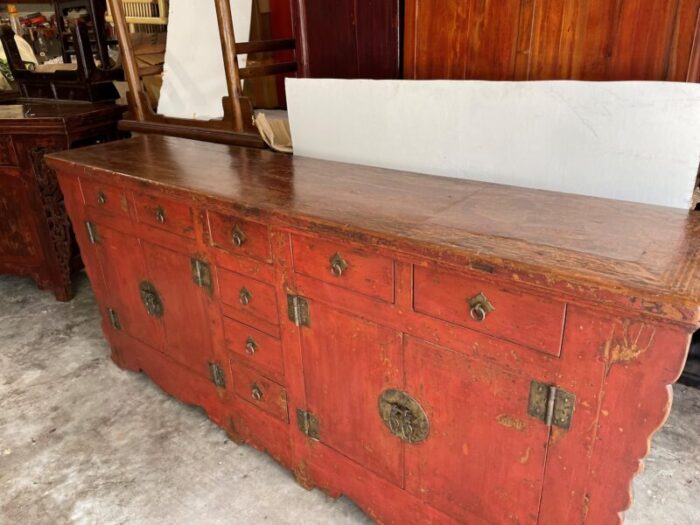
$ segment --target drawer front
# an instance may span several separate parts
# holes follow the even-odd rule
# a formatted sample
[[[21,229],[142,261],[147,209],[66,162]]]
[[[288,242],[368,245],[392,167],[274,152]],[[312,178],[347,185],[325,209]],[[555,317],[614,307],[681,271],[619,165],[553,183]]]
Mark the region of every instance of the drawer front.
[[[83,200],[86,205],[114,215],[129,216],[129,203],[126,192],[117,187],[81,179],[80,183],[83,195]]]
[[[244,322],[254,324],[256,319],[275,325],[279,323],[275,290],[272,286],[231,271],[220,269],[219,273],[220,293],[222,302],[231,306],[237,319]]]
[[[17,166],[17,161],[11,137],[9,136],[0,136],[0,165],[7,166]]]
[[[278,375],[283,376],[283,360],[281,342],[277,339],[266,334],[254,328],[228,318],[224,318],[224,328],[226,344],[228,350],[243,358],[254,366],[268,370]]]
[[[188,204],[153,195],[136,194],[134,198],[137,214],[137,220],[141,223],[160,228],[185,237],[194,238],[194,227],[193,222],[192,209]]]
[[[515,342],[552,355],[559,355],[565,314],[565,303],[514,292],[506,291],[492,284],[458,274],[414,266],[414,309],[418,312],[501,338]]]
[[[245,366],[239,364],[231,361],[231,373],[233,384],[233,389],[237,396],[251,403],[260,409],[285,422],[288,422],[287,392],[284,387],[266,378],[255,371]]]
[[[338,243],[322,241],[305,237],[293,236],[293,258],[295,271],[331,284],[388,302],[394,302],[394,265],[391,259],[368,253],[348,245]]]
[[[260,223],[244,220],[233,216],[225,215],[214,212],[208,212],[210,235],[212,244],[229,252],[236,255],[243,255],[265,261],[271,261],[270,246],[270,240],[268,227]]]

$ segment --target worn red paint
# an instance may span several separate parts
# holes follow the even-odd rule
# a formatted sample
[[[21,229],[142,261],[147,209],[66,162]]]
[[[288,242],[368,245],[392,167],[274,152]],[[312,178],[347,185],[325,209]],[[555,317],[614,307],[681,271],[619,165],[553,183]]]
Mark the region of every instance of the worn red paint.
[[[380,523],[618,523],[630,502],[629,485],[648,449],[650,436],[663,422],[670,408],[669,386],[678,376],[699,317],[700,221],[697,215],[651,207],[501,187],[365,168],[160,137],[145,137],[53,158],[73,223],[94,222],[100,242],[90,245],[83,227],[76,231],[104,319],[103,325],[117,365],[146,373],[164,389],[185,402],[200,406],[235,439],[265,450],[291,470],[302,485],[349,496]],[[430,422],[428,438],[408,445],[390,433],[378,414],[378,397],[388,388],[405,390],[422,406]],[[551,427],[528,415],[528,391],[531,380],[559,387],[577,396],[570,429]],[[494,192],[547,213],[558,230],[538,233],[536,225],[517,223],[520,241],[504,239],[510,213],[486,196]],[[116,189],[128,203],[115,210],[95,206],[87,189],[103,185]],[[163,318],[147,315],[137,286],[147,279],[162,296]],[[287,294],[300,294],[308,301],[310,325],[298,326],[289,319]],[[468,299],[482,291],[496,307],[481,324],[469,318]],[[301,433],[297,410],[308,411],[318,419],[318,441]],[[203,288],[193,281],[192,257],[210,265],[211,288]],[[679,240],[672,246],[639,246],[648,235]],[[224,370],[226,387],[216,387],[209,377],[211,362]],[[248,245],[226,244],[236,225],[246,233]],[[331,260],[338,252],[347,263],[347,272],[331,274]],[[165,208],[165,221],[144,220],[142,213]],[[117,309],[122,328],[114,329],[105,308]],[[212,177],[208,180],[190,169],[200,160]],[[487,213],[472,219],[468,199]],[[445,210],[446,197],[460,201],[458,209]],[[604,218],[619,227],[607,237]],[[258,344],[254,353],[245,351],[249,336]],[[650,300],[662,306],[652,312],[641,306]],[[619,228],[640,234],[626,241]],[[241,303],[242,287],[252,295]]]

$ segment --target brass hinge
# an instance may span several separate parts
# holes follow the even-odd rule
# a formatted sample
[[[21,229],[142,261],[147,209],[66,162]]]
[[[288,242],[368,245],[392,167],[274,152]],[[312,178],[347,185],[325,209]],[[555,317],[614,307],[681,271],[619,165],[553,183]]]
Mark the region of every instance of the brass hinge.
[[[310,324],[309,310],[308,301],[304,298],[300,296],[288,294],[287,296],[288,316],[289,320],[295,323],[296,326],[309,326]]]
[[[121,326],[118,314],[115,310],[111,308],[107,308],[108,314],[112,327],[117,330],[121,330]]]
[[[310,412],[298,408],[296,411],[298,427],[303,434],[315,440],[320,440],[319,425],[318,418]]]
[[[206,289],[210,294],[212,291],[212,285],[211,270],[209,264],[197,258],[192,258],[191,261],[192,274],[194,283],[201,287]]]
[[[85,221],[85,225],[88,237],[89,242],[94,245],[98,243],[99,239],[97,233],[95,224],[90,221]]]
[[[571,424],[572,419],[575,406],[575,395],[553,385],[544,384],[536,381],[532,381],[530,387],[528,407],[528,414],[542,421],[548,426],[556,426],[568,430]]]
[[[219,364],[213,362],[209,362],[209,368],[211,380],[216,386],[222,388],[226,388],[225,376],[224,372],[222,368]]]

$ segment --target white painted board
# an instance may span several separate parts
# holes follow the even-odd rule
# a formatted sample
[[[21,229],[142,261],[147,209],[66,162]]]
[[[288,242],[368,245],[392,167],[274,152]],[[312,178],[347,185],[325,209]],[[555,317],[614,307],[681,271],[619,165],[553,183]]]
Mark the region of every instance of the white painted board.
[[[158,113],[169,117],[192,118],[206,120],[223,117],[222,97],[228,95],[215,6],[213,0],[170,0],[168,27],[162,89],[160,95]],[[252,0],[230,0],[235,34],[237,42],[249,41],[252,7]],[[239,67],[245,66],[245,57],[239,56]]]
[[[295,155],[405,170],[417,172],[689,209],[700,160],[700,85],[662,82],[593,82],[559,81],[525,82],[286,79],[288,111]]]

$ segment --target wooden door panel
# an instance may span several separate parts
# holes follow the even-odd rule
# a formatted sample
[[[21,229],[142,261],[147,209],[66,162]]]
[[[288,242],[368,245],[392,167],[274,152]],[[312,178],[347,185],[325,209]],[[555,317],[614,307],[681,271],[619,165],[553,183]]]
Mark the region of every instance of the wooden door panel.
[[[158,350],[162,345],[163,337],[161,323],[157,318],[148,315],[141,298],[139,285],[142,281],[147,280],[147,272],[141,249],[140,241],[131,235],[97,223],[95,227],[98,240],[94,251],[102,273],[103,289],[108,292],[109,302],[106,307],[116,310],[122,331]]]
[[[27,220],[30,214],[21,212],[24,208],[30,208],[30,193],[18,169],[7,167],[0,167],[0,252],[4,258],[34,259],[38,257],[37,249],[38,245],[32,223]]]
[[[462,354],[411,338],[406,338],[404,361],[407,392],[416,398],[427,413],[431,431],[424,442],[406,446],[406,488],[430,504],[460,520],[469,520],[475,513],[494,523],[536,523],[542,485],[549,429],[542,422],[527,415],[530,380],[491,364],[472,360]]]
[[[685,81],[692,69],[693,45],[700,0],[585,0],[510,0],[499,2],[485,2],[481,0],[406,0],[405,21],[404,76],[408,78],[429,79],[539,80],[560,79],[603,80],[668,80]]]
[[[208,376],[208,363],[212,355],[209,314],[206,305],[207,290],[194,283],[192,272],[192,261],[190,256],[151,243],[143,242],[143,249],[151,281],[159,293],[163,304],[162,322],[164,327],[165,337],[164,352],[179,362],[204,376]]]
[[[390,433],[381,420],[378,410],[378,398],[384,390],[390,388],[402,388],[402,335],[393,330],[322,305],[310,303],[311,326],[302,330],[303,363],[308,409],[319,419],[320,441],[339,452],[399,486],[403,485],[403,458],[401,441]]]

